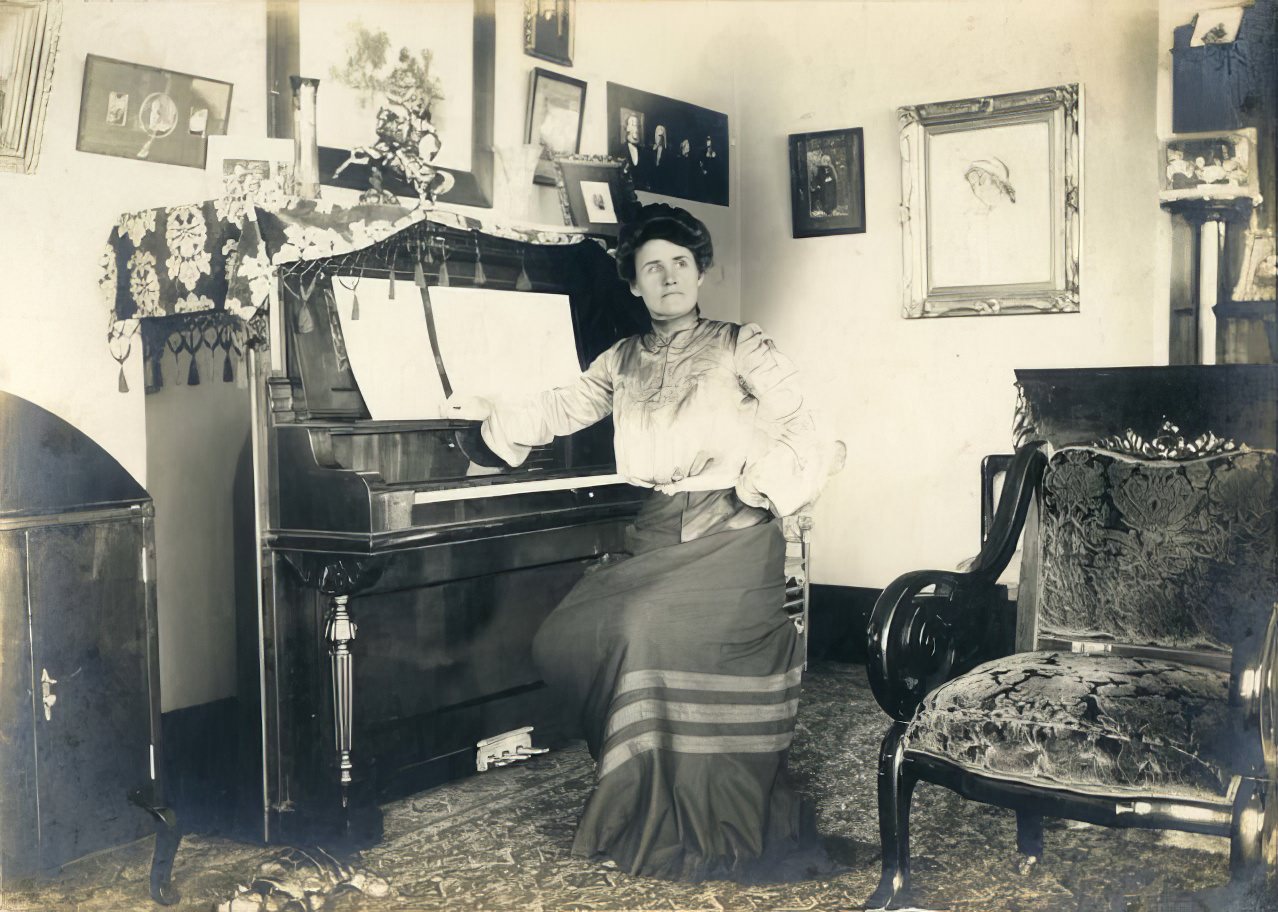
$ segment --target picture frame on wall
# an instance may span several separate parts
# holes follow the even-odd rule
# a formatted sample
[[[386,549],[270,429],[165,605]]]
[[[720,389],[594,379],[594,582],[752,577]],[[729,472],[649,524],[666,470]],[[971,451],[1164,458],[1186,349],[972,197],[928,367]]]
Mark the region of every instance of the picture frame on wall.
[[[862,127],[789,135],[789,146],[793,237],[798,238],[843,234],[863,233],[866,229],[864,184],[864,148]]]
[[[1078,312],[1080,305],[1082,126],[1080,85],[1070,84],[1022,92],[897,108],[902,172],[903,315],[907,318],[1011,314]]]
[[[622,161],[636,190],[725,206],[730,204],[729,158],[730,154],[729,118],[726,114],[676,99],[609,82],[607,88],[608,154]]]
[[[585,155],[555,156],[556,183],[565,224],[582,228],[589,234],[601,236],[615,241],[619,237],[620,226],[637,215],[639,203],[622,162],[607,156]]]
[[[206,163],[207,136],[226,133],[233,87],[231,83],[90,54],[86,56],[76,148],[80,151],[203,169]]]
[[[52,91],[52,80],[62,16],[62,0],[42,0],[42,2],[0,4],[0,47],[9,48],[9,54],[0,53],[0,173],[34,173],[37,168],[48,101]]]
[[[526,54],[566,66],[572,66],[574,50],[575,12],[575,0],[524,0],[524,48]]]
[[[587,82],[537,67],[531,72],[525,143],[540,145],[542,150],[534,176],[534,183],[554,186],[556,173],[553,158],[558,155],[574,155],[579,153],[584,117]]]
[[[442,175],[438,202],[479,207],[493,206],[495,93],[495,0],[433,0],[428,5],[397,0],[372,0],[343,7],[347,14],[335,18],[334,5],[323,0],[296,0],[268,8],[268,103],[273,113],[272,136],[292,138],[291,119],[283,115],[276,97],[292,98],[290,75],[318,79],[317,112],[320,183],[367,192],[373,185],[372,167],[379,166],[378,185],[385,193],[413,199],[418,191],[379,158],[381,144],[418,136],[412,146],[436,153],[427,163]],[[470,42],[448,42],[438,36],[470,34]],[[380,58],[367,49],[384,47]]]

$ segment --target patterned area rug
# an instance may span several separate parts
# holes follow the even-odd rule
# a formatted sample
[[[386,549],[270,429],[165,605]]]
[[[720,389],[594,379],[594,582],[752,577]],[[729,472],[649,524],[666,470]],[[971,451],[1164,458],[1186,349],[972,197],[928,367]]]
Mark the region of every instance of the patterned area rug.
[[[873,890],[879,873],[875,788],[877,750],[887,720],[873,701],[862,668],[827,664],[812,670],[805,684],[791,766],[803,788],[817,802],[822,831],[840,840],[842,869],[774,885],[678,884],[633,877],[569,856],[575,822],[592,783],[593,767],[584,747],[547,754],[527,762],[469,778],[385,806],[385,839],[356,858],[336,859],[318,847],[265,847],[194,835],[184,840],[173,876],[184,897],[178,908],[240,912],[425,912],[429,910],[533,910],[537,912],[588,910],[742,910],[856,910]],[[1018,910],[1160,912],[1256,912],[1269,907],[1263,898],[1197,892],[1227,883],[1227,845],[1224,840],[1048,821],[1046,860],[1027,877],[1017,873],[1014,814],[959,799],[949,791],[922,784],[916,792],[912,822],[915,901],[917,908],[1014,912]],[[149,843],[143,842],[69,866],[60,878],[0,899],[2,912],[153,912],[146,893]]]

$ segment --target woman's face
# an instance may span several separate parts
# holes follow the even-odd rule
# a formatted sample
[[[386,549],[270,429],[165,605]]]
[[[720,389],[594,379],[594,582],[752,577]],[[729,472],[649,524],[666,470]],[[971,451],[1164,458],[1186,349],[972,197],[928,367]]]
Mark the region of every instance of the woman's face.
[[[642,298],[652,319],[666,321],[691,313],[696,308],[699,288],[703,277],[698,269],[694,255],[689,249],[665,240],[647,241],[635,251],[634,258],[636,278],[631,284],[632,293]]]

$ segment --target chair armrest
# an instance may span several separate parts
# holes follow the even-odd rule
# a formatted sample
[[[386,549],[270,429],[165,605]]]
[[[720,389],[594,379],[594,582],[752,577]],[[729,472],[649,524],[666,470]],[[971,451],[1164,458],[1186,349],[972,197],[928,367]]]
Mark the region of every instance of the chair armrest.
[[[877,599],[867,629],[868,674],[871,688],[880,706],[897,720],[908,721],[924,698],[935,688],[1002,650],[995,648],[1004,637],[990,638],[991,624],[998,599],[996,585],[974,574],[947,570],[925,570],[908,572],[892,582]],[[923,590],[934,586],[936,591],[926,595]]]
[[[1017,547],[1029,507],[1041,482],[1047,459],[1042,451],[1043,441],[1036,441],[1019,448],[1007,468],[1003,487],[996,510],[980,551],[967,571],[992,581],[997,580],[1007,566]]]
[[[909,572],[893,581],[876,600],[867,631],[868,670],[871,687],[880,706],[895,719],[909,720],[928,692],[985,660],[1010,652],[1011,639],[1005,618],[999,616],[1000,600],[996,582],[1014,552],[1025,518],[1047,462],[1039,441],[1021,448],[1012,459],[992,527],[969,571],[931,570]],[[936,587],[932,594],[923,594],[928,587]]]

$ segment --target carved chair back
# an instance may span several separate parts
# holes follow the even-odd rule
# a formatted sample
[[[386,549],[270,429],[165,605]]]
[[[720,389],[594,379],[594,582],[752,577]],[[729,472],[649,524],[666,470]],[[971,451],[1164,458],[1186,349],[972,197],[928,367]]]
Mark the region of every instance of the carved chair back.
[[[1184,662],[1229,669],[1234,647],[1260,641],[1270,620],[1278,590],[1278,538],[1275,527],[1275,453],[1216,441],[1209,447],[1178,447],[1161,438],[1151,444],[1113,439],[1091,446],[1067,446],[1051,454],[1042,478],[1036,520],[1027,524],[1027,559],[1022,565],[1017,648],[1160,655]]]

